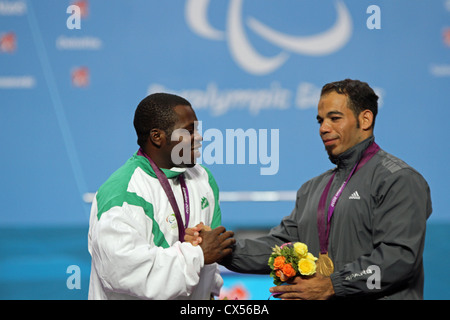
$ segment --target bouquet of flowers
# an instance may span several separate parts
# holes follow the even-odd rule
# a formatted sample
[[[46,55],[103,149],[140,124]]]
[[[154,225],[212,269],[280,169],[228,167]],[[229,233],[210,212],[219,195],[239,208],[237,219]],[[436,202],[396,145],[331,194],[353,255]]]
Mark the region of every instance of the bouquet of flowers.
[[[268,264],[272,270],[270,274],[274,281],[273,281],[275,285],[279,285],[298,275],[305,276],[310,276],[316,273],[316,262],[317,258],[312,255],[308,250],[308,246],[303,243],[298,242],[294,243],[286,243],[280,246],[275,246],[269,259]]]

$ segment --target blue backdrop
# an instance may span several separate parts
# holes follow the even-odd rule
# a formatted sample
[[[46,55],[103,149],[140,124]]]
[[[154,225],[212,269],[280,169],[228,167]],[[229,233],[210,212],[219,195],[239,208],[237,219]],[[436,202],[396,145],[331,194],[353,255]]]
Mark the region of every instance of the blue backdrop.
[[[147,94],[157,91],[173,92],[184,96],[192,103],[207,138],[203,143],[203,163],[213,171],[223,194],[222,208],[224,225],[231,229],[270,228],[293,209],[292,194],[307,180],[332,167],[319,138],[316,110],[320,89],[325,83],[346,78],[360,79],[369,83],[381,97],[375,132],[377,143],[387,151],[401,158],[421,172],[430,184],[434,211],[428,223],[440,228],[450,223],[450,213],[444,204],[448,194],[449,167],[446,162],[450,155],[446,130],[450,109],[450,0],[421,1],[417,0],[374,1],[338,0],[308,1],[230,0],[224,1],[190,0],[151,1],[147,0],[72,1],[66,0],[0,0],[0,136],[1,156],[0,212],[2,273],[0,280],[11,285],[0,292],[3,298],[29,296],[13,295],[14,281],[24,280],[18,264],[27,270],[52,270],[50,266],[27,267],[29,245],[18,245],[26,233],[36,242],[53,243],[32,232],[78,227],[82,238],[80,246],[84,246],[92,193],[138,148],[132,122],[135,107]],[[235,156],[227,159],[227,132],[236,132],[241,129],[250,136],[243,148],[235,147]],[[447,232],[439,230],[435,246],[448,240]],[[428,297],[449,298],[449,292],[438,295],[430,288]],[[89,262],[81,269],[84,277],[89,274]],[[249,150],[254,147],[258,156],[251,161]],[[61,262],[61,266],[85,263],[74,261]],[[238,154],[245,151],[246,158],[239,164]],[[236,191],[246,201],[234,201]],[[259,197],[283,201],[253,201]],[[262,174],[264,168],[271,168],[271,174]],[[81,12],[71,10],[74,4]],[[217,142],[222,137],[223,149]]]

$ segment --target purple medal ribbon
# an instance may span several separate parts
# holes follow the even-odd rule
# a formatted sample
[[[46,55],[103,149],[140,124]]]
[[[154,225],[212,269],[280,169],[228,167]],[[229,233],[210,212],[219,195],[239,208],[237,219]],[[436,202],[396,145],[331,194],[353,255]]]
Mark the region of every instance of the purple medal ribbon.
[[[319,203],[317,217],[318,231],[319,233],[320,251],[321,254],[326,254],[328,251],[329,236],[331,219],[335,209],[337,202],[343,191],[346,185],[354,173],[358,170],[372,158],[380,149],[380,148],[374,141],[365,151],[362,157],[353,168],[351,172],[333,197],[330,204],[327,215],[326,220],[327,222],[325,227],[325,219],[323,218],[325,210],[326,202],[331,185],[335,175],[335,173],[333,173],[322,194]]]
[[[190,214],[189,201],[189,197],[188,190],[183,174],[179,175],[180,186],[181,186],[185,211],[185,224],[183,225],[182,217],[175,198],[174,194],[167,177],[148,155],[143,152],[141,147],[136,155],[143,156],[148,160],[149,160],[150,164],[154,171],[159,181],[167,196],[175,215],[177,222],[178,227],[179,241],[184,242],[185,228],[187,228],[189,223]]]

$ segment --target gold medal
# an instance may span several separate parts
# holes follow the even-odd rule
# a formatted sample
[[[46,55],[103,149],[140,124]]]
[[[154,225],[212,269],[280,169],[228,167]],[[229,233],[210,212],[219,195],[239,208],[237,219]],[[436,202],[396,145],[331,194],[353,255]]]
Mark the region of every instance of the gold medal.
[[[320,253],[319,252],[319,257],[316,263],[317,267],[317,271],[324,276],[329,276],[333,273],[334,269],[334,266],[332,260],[328,257],[328,252],[324,254]]]

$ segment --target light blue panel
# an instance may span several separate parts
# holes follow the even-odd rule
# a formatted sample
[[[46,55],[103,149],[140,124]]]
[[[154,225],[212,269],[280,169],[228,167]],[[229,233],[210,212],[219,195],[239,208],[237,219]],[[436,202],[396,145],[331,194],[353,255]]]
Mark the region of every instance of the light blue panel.
[[[382,99],[375,134],[382,148],[404,159],[423,174],[431,186],[434,210],[431,220],[450,220],[450,214],[444,207],[449,169],[444,164],[449,155],[444,121],[449,115],[449,34],[450,14],[448,1],[374,1],[380,10],[380,29],[368,29],[367,22],[373,13],[366,13],[369,3],[347,0],[328,0],[313,2],[287,0],[275,3],[268,0],[191,1],[122,0],[108,1],[2,0],[0,7],[0,109],[3,183],[0,192],[3,208],[0,218],[1,225],[35,225],[86,224],[90,206],[83,201],[83,194],[95,191],[137,148],[132,121],[135,108],[140,100],[155,90],[174,92],[187,97],[196,109],[204,134],[216,130],[223,134],[222,164],[202,159],[212,170],[222,191],[295,191],[306,181],[331,167],[319,137],[315,117],[319,90],[325,83],[349,77],[366,81],[379,92]],[[263,159],[258,153],[254,164],[249,162],[249,144],[243,145],[246,156],[243,164],[237,164],[237,148],[232,161],[227,161],[226,130],[253,130],[258,134],[251,144],[270,141],[272,129],[278,132],[278,152],[271,156],[274,175],[262,175]],[[284,202],[277,211],[273,205],[241,204],[251,220],[272,226],[291,211]],[[86,13],[81,19],[79,30],[67,28],[69,4],[78,4]],[[231,224],[238,223],[231,205],[230,216]],[[330,40],[321,41],[323,34],[331,34]],[[202,150],[213,144],[205,139]],[[267,130],[268,138],[263,137],[260,130]],[[268,29],[279,34],[274,39]]]

